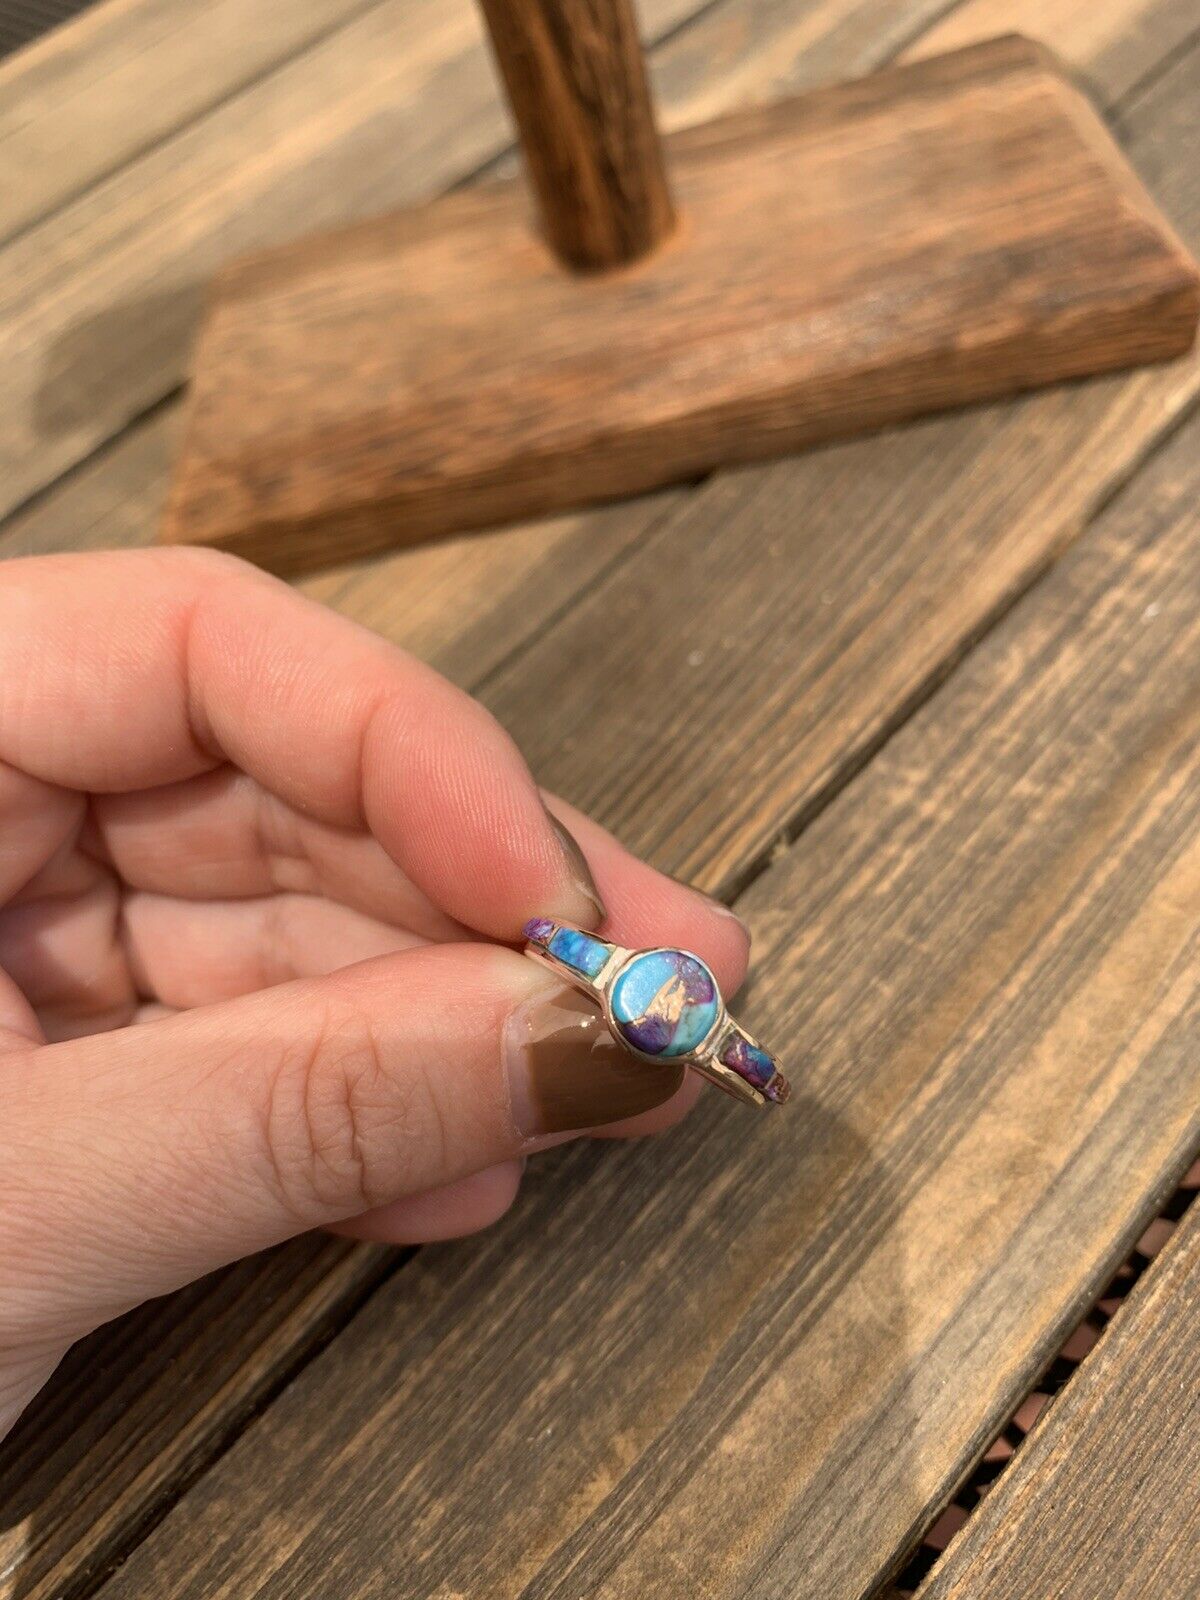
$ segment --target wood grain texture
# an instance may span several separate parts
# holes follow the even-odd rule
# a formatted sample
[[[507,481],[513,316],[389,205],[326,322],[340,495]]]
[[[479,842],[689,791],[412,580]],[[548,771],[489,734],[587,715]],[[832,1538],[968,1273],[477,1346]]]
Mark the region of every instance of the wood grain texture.
[[[761,95],[767,87],[805,88],[822,75],[850,73],[878,63],[935,8],[933,0],[919,0],[876,16],[871,5],[825,0],[797,9],[791,0],[740,0],[736,6],[706,9],[695,25],[671,39],[658,58],[658,76],[666,91],[668,120],[678,123],[721,111],[747,95]],[[0,523],[0,556],[150,542],[161,509],[180,406],[170,401],[22,512]],[[1107,28],[1097,42],[1094,10],[1071,0],[1056,0],[1040,13],[1063,58],[1091,83],[1105,105],[1116,105],[1187,33],[1195,18],[1190,0],[1123,0],[1126,26],[1117,49],[1118,23],[1106,7]],[[413,636],[406,632],[427,563],[441,560],[427,551],[412,551],[314,579],[323,595],[337,591],[342,607],[404,642],[423,649],[424,626]],[[1170,127],[1135,117],[1128,130],[1135,164],[1152,175],[1152,185],[1176,220],[1189,214],[1194,189],[1187,166],[1168,159],[1178,141],[1196,138],[1186,97],[1177,95]],[[994,32],[998,22],[992,0],[970,0],[956,11],[955,43],[970,42],[970,19],[976,18],[982,35]],[[1148,374],[1147,415],[1161,384],[1163,405],[1175,405],[1176,373]],[[469,126],[473,114],[471,99],[448,62],[431,82],[447,80]],[[573,519],[575,558],[585,564],[593,547],[592,518]],[[128,267],[137,272],[149,251],[141,240]],[[470,558],[476,565],[486,560],[485,545],[477,545]],[[1098,41],[1101,55],[1089,54]]]
[[[228,257],[420,199],[462,178],[507,145],[504,103],[491,74],[475,0],[388,0],[160,142],[0,249],[0,517],[51,482],[180,385],[205,286]],[[696,0],[648,0],[643,13],[650,33],[686,17]]]
[[[0,251],[0,518],[40,492],[180,386],[207,281],[229,256],[427,197],[497,159],[507,146],[503,101],[490,74],[475,0],[387,0],[326,41],[133,160]],[[677,30],[696,0],[642,0],[646,33],[668,35],[651,56],[665,126],[678,127],[790,88],[866,71],[886,61],[946,7],[941,0],[733,0],[707,6],[695,27]],[[1128,0],[1139,26],[1128,59],[1145,64],[1192,0]],[[157,113],[144,96],[128,105],[130,127]],[[1070,26],[1055,31],[1059,46],[1069,45]]]
[[[1195,355],[1168,368],[1039,395],[715,479],[682,502],[646,542],[482,690],[485,700],[515,734],[539,775],[672,871],[727,896],[861,764],[997,616],[1038,576],[1189,407],[1200,389],[1200,362]],[[1200,242],[1200,172],[1187,155],[1200,141],[1200,51],[1192,51],[1126,114],[1135,154],[1153,168],[1161,191],[1190,242]],[[548,698],[540,687],[568,669],[570,697]],[[664,614],[656,584],[670,573],[673,604]],[[645,683],[670,683],[670,696],[645,698]],[[697,727],[720,729],[719,737],[693,738]]]
[[[1044,39],[1105,105],[1121,98],[1195,32],[1195,7],[1189,0],[1073,0],[961,0],[953,5],[924,0],[901,6],[877,6],[870,0],[847,4],[845,0],[744,0],[708,7],[659,55],[653,76],[668,128],[692,126],[745,106],[786,97],[839,80],[863,75],[888,62],[938,53],[1013,31]]]
[[[1008,37],[687,131],[669,144],[683,225],[673,244],[632,270],[598,279],[567,276],[530,231],[524,194],[511,188],[461,196],[247,261],[222,275],[196,352],[189,425],[163,526],[166,541],[221,545],[281,571],[622,495],[948,407],[1180,353],[1191,345],[1200,311],[1200,276],[1085,102],[1039,46]]]
[[[17,549],[27,535],[40,548],[72,548],[78,516],[99,541],[131,537],[131,519],[112,516],[113,498],[127,492],[129,456],[122,446],[83,469],[90,495],[53,488],[60,474],[119,435],[130,419],[179,388],[199,310],[201,282],[230,253],[289,236],[290,207],[310,217],[348,191],[352,209],[368,178],[383,186],[375,207],[417,200],[498,159],[506,148],[503,107],[488,72],[475,0],[407,0],[403,14],[390,5],[338,36],[335,51],[347,67],[344,80],[323,49],[256,85],[243,104],[215,110],[199,137],[187,129],[76,204],[64,206],[22,244],[0,253],[0,398],[0,520],[26,500],[45,495],[13,532]],[[763,95],[779,74],[802,83],[877,66],[927,17],[939,13],[943,0],[817,0],[799,13],[792,0],[730,0],[724,32],[714,36],[713,23],[727,8],[707,6],[697,28],[672,33],[693,0],[646,0],[642,13],[649,28],[669,31],[666,45],[650,54],[662,87],[664,118],[675,126]],[[170,400],[136,430],[166,449],[162,434],[179,402]],[[159,506],[161,489],[141,475],[133,504]],[[157,112],[140,98],[127,107],[129,127]],[[395,21],[407,22],[409,50]]]
[[[1186,50],[1195,37],[1197,19],[1194,7],[1175,5],[1172,0],[1153,0],[1133,18],[1126,0],[1057,0],[1053,17],[1048,16],[1040,0],[972,0],[966,5],[952,5],[901,52],[901,59],[916,59],[967,44],[982,35],[1006,29],[1046,37],[1091,90],[1100,89],[1104,99],[1129,94],[1142,81],[1152,79],[1167,59]]]
[[[996,1488],[956,1540],[920,1592],[920,1600],[1008,1600],[1012,1596],[1087,1596],[1087,1600],[1192,1600],[1200,1589],[1200,1383],[1200,1205],[1194,1205],[1101,1341],[1055,1403]]]
[[[108,1325],[72,1351],[50,1387],[32,1405],[0,1450],[0,1594],[7,1600],[49,1595],[65,1600],[89,1590],[126,1546],[133,1526],[151,1523],[206,1464],[221,1439],[229,1438],[336,1329],[340,1328],[401,1258],[378,1247],[357,1248],[331,1238],[303,1239],[199,1282]]]
[[[520,133],[526,168],[540,205],[545,232],[556,254],[568,265],[585,270],[604,269],[631,262],[659,246],[674,228],[675,218],[631,0],[482,0],[483,10]]]
[[[952,419],[723,479],[697,496],[697,521],[676,532],[650,523],[635,537],[667,537],[663,559],[686,573],[706,541],[726,538],[726,577],[761,562],[758,585],[703,587],[703,624],[724,643],[696,664],[678,629],[662,634],[646,671],[668,673],[687,715],[655,722],[652,736],[682,782],[705,755],[689,818],[669,807],[614,718],[594,759],[539,684],[500,659],[571,603],[573,573],[585,584],[602,575],[606,550],[621,560],[624,510],[582,517],[555,535],[512,529],[493,540],[417,550],[310,581],[310,589],[428,655],[469,686],[491,672],[488,697],[565,792],[594,801],[635,847],[712,885],[736,880],[755,851],[787,828],[823,802],[1022,584],[1027,583],[1191,402],[1198,372],[1192,362]],[[212,1285],[159,1381],[155,1417],[104,1408],[119,1375],[108,1356],[71,1400],[108,1420],[92,1441],[59,1433],[51,1468],[23,1452],[8,1470],[60,1481],[29,1512],[38,1542],[34,1580],[25,1583],[19,1564],[6,1579],[22,1600],[49,1600],[87,1584],[105,1558],[72,1507],[72,1485],[89,1484],[86,1512],[103,1535],[102,1551],[118,1548],[168,1503],[180,1460],[197,1472],[289,1369],[311,1325],[249,1295],[225,1297]],[[10,523],[0,553],[145,540],[159,493],[172,420],[165,413],[150,419]],[[781,20],[778,6],[748,10],[736,54],[729,30],[712,62],[731,71],[727,91],[705,82],[681,35],[669,55],[686,94],[762,93],[752,72],[805,74],[803,19],[816,57],[837,72],[868,63],[875,36],[894,43],[901,22],[821,7],[788,18],[795,29],[753,51],[754,27]],[[1181,61],[1152,94],[1122,109],[1137,163],[1193,242],[1200,233],[1200,173],[1188,157],[1198,138],[1200,59]],[[644,618],[585,605],[576,632],[563,620],[529,670],[578,679],[581,716],[597,703],[588,661],[597,648],[616,667],[614,615],[639,650],[651,633],[649,595]],[[1149,40],[1174,36],[1162,7],[1130,12],[1128,52],[1109,51],[1092,75],[1120,93],[1151,59]],[[760,828],[740,812],[741,841],[717,825],[739,790],[726,779],[734,764],[771,803]],[[135,1389],[161,1331],[150,1312],[126,1326],[121,1382]],[[1074,6],[1058,0],[1044,17],[1068,57],[1092,73]],[[679,741],[697,714],[726,738],[745,731],[724,762]],[[861,573],[912,526],[896,565],[864,589]],[[746,716],[759,697],[780,720],[758,760],[763,724]],[[129,1485],[111,1466],[130,1450],[143,1464]],[[563,748],[546,752],[539,735],[546,718]],[[221,1347],[249,1352],[241,1365],[220,1366]],[[847,530],[861,525],[861,541],[836,560]],[[456,567],[466,598],[454,604]],[[809,692],[821,702],[804,715]]]
[[[679,497],[667,492],[599,510],[567,514],[497,531],[491,539],[447,539],[371,565],[349,564],[312,575],[301,586],[306,593],[421,656],[468,689],[476,688],[557,618],[667,516]],[[141,546],[153,542],[181,420],[177,407],[131,428],[109,450],[0,527],[0,560],[59,551]]]
[[[174,132],[366,8],[363,0],[273,0],[269,10],[255,0],[207,0],[206,4],[182,6],[175,0],[106,0],[0,65],[0,241],[32,225],[156,142]]]
[[[851,1600],[887,1577],[1135,1239],[1200,1144],[1200,532],[1200,425],[1178,436],[779,862],[740,900],[759,941],[747,1020],[791,1058],[800,1088],[793,1114],[747,1121],[713,1098],[670,1138],[648,1146],[573,1149],[541,1167],[523,1207],[481,1242],[419,1253],[183,1500],[102,1592],[106,1600],[151,1594],[196,1600],[220,1593],[274,1600],[323,1587],[342,1596],[644,1597]]]

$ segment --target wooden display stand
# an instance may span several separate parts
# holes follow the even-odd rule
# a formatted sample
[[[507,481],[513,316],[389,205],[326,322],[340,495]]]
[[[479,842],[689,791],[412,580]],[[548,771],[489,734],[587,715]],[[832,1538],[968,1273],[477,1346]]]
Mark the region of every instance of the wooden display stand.
[[[542,222],[539,230],[521,183],[482,188],[239,263],[222,274],[196,356],[190,425],[165,521],[164,539],[221,545],[285,570],[632,492],[939,409],[1180,353],[1192,342],[1198,315],[1197,270],[1084,99],[1044,48],[1011,36],[685,131],[660,147],[628,0],[485,0],[484,8],[513,105]]]

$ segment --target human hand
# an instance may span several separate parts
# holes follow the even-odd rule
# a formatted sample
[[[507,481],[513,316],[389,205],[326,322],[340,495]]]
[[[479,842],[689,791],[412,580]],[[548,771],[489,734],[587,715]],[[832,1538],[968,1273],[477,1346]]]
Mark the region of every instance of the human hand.
[[[669,1125],[691,1102],[681,1069],[635,1063],[555,977],[505,946],[539,912],[595,928],[607,905],[606,931],[628,945],[675,943],[701,953],[729,994],[745,974],[747,935],[731,913],[638,862],[593,823],[551,798],[557,828],[511,740],[479,705],[416,660],[240,562],[194,551],[151,551],[13,562],[0,569],[0,1433],[6,1430],[73,1341],[107,1319],[233,1259],[318,1226],[394,1242],[421,1242],[482,1228],[512,1203],[524,1155],[579,1131],[646,1132]]]

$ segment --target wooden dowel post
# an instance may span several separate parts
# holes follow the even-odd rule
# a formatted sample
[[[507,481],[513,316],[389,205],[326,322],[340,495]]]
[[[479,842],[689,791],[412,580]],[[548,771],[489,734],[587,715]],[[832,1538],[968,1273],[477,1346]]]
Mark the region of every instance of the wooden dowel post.
[[[653,250],[672,230],[674,218],[661,143],[656,130],[646,70],[630,0],[480,0],[520,132],[526,162],[551,245],[566,265],[583,270],[601,270],[630,262]]]

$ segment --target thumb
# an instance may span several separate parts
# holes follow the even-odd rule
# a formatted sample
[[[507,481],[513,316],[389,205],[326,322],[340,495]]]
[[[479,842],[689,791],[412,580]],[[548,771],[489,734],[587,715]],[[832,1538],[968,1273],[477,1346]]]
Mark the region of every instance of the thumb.
[[[612,1041],[576,993],[514,952],[482,943],[422,948],[117,1032],[15,1052],[0,1063],[0,1346],[61,1338],[65,1343],[142,1300],[286,1237],[440,1187],[576,1131],[628,1117],[668,1100],[680,1086],[681,1070],[638,1063]]]

